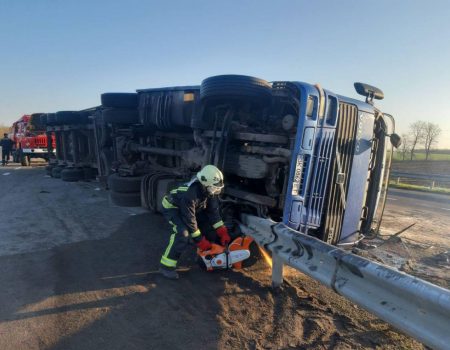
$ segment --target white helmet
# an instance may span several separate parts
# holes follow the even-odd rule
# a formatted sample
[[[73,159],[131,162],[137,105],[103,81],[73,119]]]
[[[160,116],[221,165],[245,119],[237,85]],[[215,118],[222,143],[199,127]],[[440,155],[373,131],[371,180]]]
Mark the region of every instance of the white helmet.
[[[223,177],[222,172],[216,167],[212,165],[207,165],[201,169],[197,174],[197,178],[201,184],[205,187],[210,195],[219,195],[224,186]]]

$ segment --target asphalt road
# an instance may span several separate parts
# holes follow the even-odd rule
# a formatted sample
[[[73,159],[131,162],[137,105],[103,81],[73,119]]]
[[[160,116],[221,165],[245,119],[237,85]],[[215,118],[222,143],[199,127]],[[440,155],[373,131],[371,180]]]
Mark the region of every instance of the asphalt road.
[[[180,261],[182,279],[176,282],[164,280],[157,273],[160,257],[168,242],[170,228],[163,218],[139,208],[130,209],[113,206],[108,199],[108,194],[94,182],[69,183],[45,176],[43,167],[27,168],[12,165],[0,170],[0,349],[94,349],[284,349],[288,348],[371,349],[376,347],[386,349],[424,349],[420,343],[398,333],[388,325],[306,276],[294,271],[281,293],[273,293],[270,288],[270,270],[262,259],[249,269],[206,274],[196,265],[194,248],[187,252]]]
[[[450,196],[446,195],[429,193],[416,191],[412,191],[392,188],[393,189],[389,189],[387,201],[387,207],[397,207],[415,209],[419,209],[425,212],[435,213],[439,212],[450,217]]]

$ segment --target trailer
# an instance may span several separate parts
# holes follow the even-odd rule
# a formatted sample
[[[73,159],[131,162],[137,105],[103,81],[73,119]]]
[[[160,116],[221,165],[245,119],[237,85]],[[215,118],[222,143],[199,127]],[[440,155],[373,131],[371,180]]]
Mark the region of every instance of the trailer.
[[[54,147],[55,157],[51,160],[46,168],[47,174],[55,178],[60,178],[64,181],[68,181],[73,182],[81,180],[91,180],[96,178],[98,165],[97,160],[97,149],[94,126],[93,117],[98,111],[99,107],[95,107],[77,111],[62,111],[46,114],[46,132],[47,138],[54,137],[55,141]]]

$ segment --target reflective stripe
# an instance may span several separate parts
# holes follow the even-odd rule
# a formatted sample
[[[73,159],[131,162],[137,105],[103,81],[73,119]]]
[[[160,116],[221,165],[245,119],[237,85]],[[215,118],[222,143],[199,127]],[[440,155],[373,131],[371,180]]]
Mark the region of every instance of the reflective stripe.
[[[216,229],[222,226],[224,226],[224,222],[222,220],[218,222],[213,225],[213,228]]]
[[[176,234],[177,232],[177,225],[175,224],[171,221],[168,222],[172,225],[173,232]]]
[[[179,191],[183,192],[187,191],[189,187],[183,186],[181,186],[177,188],[170,191],[171,194],[175,194]]]
[[[168,201],[166,196],[164,196],[162,202],[163,207],[166,209],[168,209],[177,208],[177,207],[173,205],[173,204]]]
[[[175,267],[177,263],[178,262],[169,258],[168,259],[168,254],[169,254],[174,242],[176,234],[176,225],[174,225],[170,220],[170,222],[173,226],[173,228],[175,232],[171,235],[169,243],[162,257],[160,262],[164,265],[170,267]]]
[[[199,237],[201,234],[200,230],[198,229],[192,233],[191,236],[193,238]]]
[[[168,245],[163,256],[166,257],[167,257],[173,244],[175,237],[175,233],[173,233],[170,238],[169,244]]]
[[[177,263],[177,261],[173,260],[163,256],[161,259],[160,263],[163,265],[164,265],[168,267],[176,267]]]

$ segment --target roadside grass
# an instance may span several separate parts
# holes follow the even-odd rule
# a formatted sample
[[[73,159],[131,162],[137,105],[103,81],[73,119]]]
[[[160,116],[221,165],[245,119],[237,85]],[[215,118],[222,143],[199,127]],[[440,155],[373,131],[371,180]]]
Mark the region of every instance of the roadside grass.
[[[418,185],[406,184],[401,183],[397,184],[396,182],[391,180],[389,183],[389,187],[394,188],[409,190],[422,191],[420,192],[436,193],[441,194],[450,195],[450,188],[445,188],[437,187],[431,188],[428,186],[422,186]]]
[[[450,153],[449,149],[444,151],[436,151],[436,153],[431,152],[430,156],[429,161],[450,161]],[[413,161],[424,161],[426,156],[424,152],[416,152],[413,157]],[[403,161],[403,158],[401,153],[399,152],[395,152],[393,158],[396,161]],[[406,161],[410,161],[410,154],[407,154],[405,160]]]

